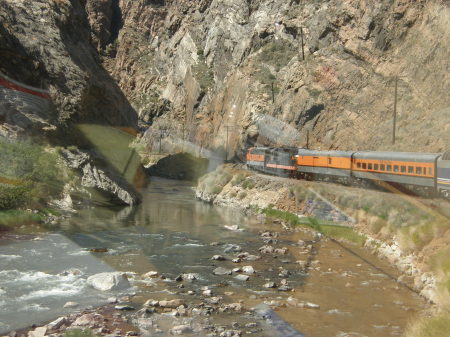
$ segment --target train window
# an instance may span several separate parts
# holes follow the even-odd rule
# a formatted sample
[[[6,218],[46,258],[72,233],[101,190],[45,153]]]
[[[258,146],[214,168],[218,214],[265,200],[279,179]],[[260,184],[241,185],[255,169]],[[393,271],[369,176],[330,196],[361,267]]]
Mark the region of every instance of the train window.
[[[394,172],[399,172],[399,166],[398,165],[394,165]]]
[[[402,173],[406,173],[406,166],[401,166],[401,171]]]
[[[371,170],[372,170],[372,163],[369,163],[368,165],[368,169]]]
[[[362,163],[362,168],[365,169],[366,169],[367,166],[366,163]]]
[[[357,168],[361,168],[361,163],[359,162],[357,162]]]
[[[408,166],[408,173],[414,173],[414,167],[412,166]]]
[[[418,175],[422,174],[422,168],[420,167],[416,167],[416,174],[420,174]]]
[[[374,170],[378,170],[377,171],[379,170],[379,165],[378,164],[374,164]]]
[[[427,175],[427,171],[426,167],[423,167],[423,175]]]
[[[432,169],[430,166],[428,169],[428,173],[429,175],[433,175]]]
[[[380,169],[381,171],[385,171],[385,164],[380,164]]]
[[[392,171],[392,166],[391,165],[387,165],[387,171]]]

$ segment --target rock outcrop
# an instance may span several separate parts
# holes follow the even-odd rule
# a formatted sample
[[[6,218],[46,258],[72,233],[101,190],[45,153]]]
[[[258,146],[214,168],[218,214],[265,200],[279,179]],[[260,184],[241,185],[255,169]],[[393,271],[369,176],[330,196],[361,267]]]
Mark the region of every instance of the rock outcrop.
[[[234,151],[245,143],[257,140],[265,144],[303,146],[306,142],[306,130],[310,133],[310,146],[325,149],[443,151],[450,143],[447,120],[450,113],[448,97],[449,85],[447,66],[450,8],[446,1],[383,0],[375,2],[366,0],[330,1],[238,0],[222,1],[210,0],[192,1],[120,0],[119,5],[123,24],[117,39],[111,46],[115,51],[103,61],[142,118],[153,124],[149,132],[157,135],[161,126],[170,129],[172,135],[211,148],[223,147],[228,136],[228,148]],[[392,146],[392,118],[395,76],[399,76],[398,91],[397,142]]]
[[[56,109],[51,119],[58,125],[79,122],[94,122],[119,126],[135,126],[137,122],[136,114],[117,85],[100,63],[99,55],[91,42],[91,31],[86,11],[79,0],[24,1],[7,0],[0,3],[0,60],[1,58],[0,71],[12,78],[26,84],[48,89]],[[94,29],[94,36],[98,36],[98,45],[108,42],[107,34],[96,34]],[[104,20],[98,15],[96,23],[100,26]],[[99,1],[95,8],[108,1]],[[95,3],[89,0],[89,4]]]
[[[101,205],[110,203],[119,204],[134,205],[140,202],[140,196],[128,182],[120,175],[114,172],[107,167],[99,167],[93,158],[90,154],[76,150],[72,151],[67,150],[63,150],[61,154],[67,166],[80,172],[81,174],[81,184],[84,188],[93,189],[89,199],[93,202]],[[99,193],[101,195],[95,195]]]

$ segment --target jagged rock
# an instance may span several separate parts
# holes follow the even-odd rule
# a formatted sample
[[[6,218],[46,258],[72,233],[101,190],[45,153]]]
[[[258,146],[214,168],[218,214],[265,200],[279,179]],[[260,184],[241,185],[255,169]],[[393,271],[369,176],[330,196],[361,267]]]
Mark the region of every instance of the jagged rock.
[[[102,169],[96,166],[89,154],[86,153],[79,150],[74,150],[70,151],[65,149],[61,151],[61,155],[68,167],[78,170],[82,174],[81,181],[81,185],[88,188],[94,188],[108,196],[111,202],[132,205],[138,203],[140,200],[140,196],[122,177],[108,169],[109,168]],[[104,204],[104,199],[100,201]]]
[[[87,280],[87,284],[98,290],[104,291],[125,289],[131,287],[131,286],[126,275],[122,273],[118,272],[104,272],[106,273],[101,273],[90,276]]]

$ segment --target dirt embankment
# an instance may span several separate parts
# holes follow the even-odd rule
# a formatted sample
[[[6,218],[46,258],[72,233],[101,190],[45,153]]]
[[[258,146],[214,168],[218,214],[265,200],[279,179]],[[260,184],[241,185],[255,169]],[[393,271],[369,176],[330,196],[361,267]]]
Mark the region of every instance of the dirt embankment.
[[[253,173],[236,166],[225,165],[201,178],[197,187],[197,197],[211,203],[236,207],[248,212],[260,212],[280,217],[288,224],[295,225],[302,223],[315,226],[326,234],[337,238],[362,244],[379,256],[386,259],[399,268],[403,274],[398,281],[408,284],[427,299],[446,308],[450,302],[450,271],[447,266],[450,260],[450,220],[439,211],[449,207],[448,202],[440,200],[427,200],[396,194],[326,183],[286,179]],[[349,233],[349,227],[353,228],[353,234]],[[339,227],[335,225],[344,225],[348,227]]]

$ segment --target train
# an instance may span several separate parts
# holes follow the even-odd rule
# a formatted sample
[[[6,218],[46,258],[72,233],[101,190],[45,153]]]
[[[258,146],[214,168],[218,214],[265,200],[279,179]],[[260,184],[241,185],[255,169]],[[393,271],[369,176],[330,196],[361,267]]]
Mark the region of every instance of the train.
[[[354,184],[391,186],[397,189],[408,191],[418,195],[433,196],[440,196],[450,200],[450,149],[442,153],[387,152],[369,151],[324,151],[301,148],[290,148],[256,147],[247,148],[245,159],[248,168],[267,174],[284,177],[335,182],[350,185]]]

